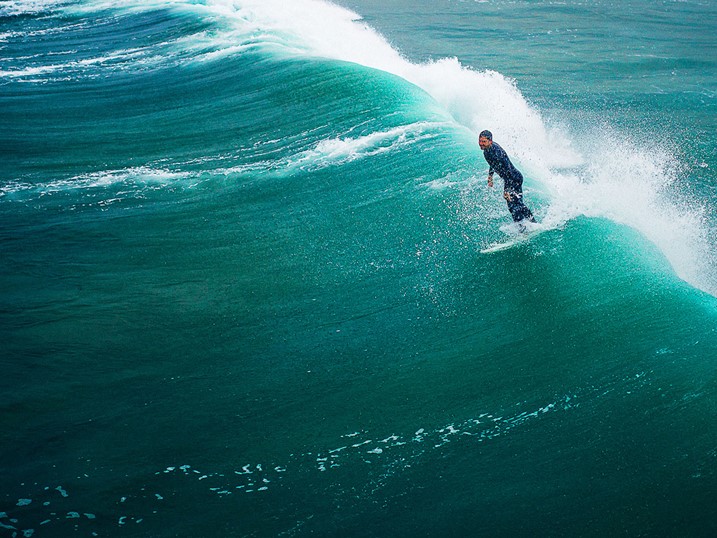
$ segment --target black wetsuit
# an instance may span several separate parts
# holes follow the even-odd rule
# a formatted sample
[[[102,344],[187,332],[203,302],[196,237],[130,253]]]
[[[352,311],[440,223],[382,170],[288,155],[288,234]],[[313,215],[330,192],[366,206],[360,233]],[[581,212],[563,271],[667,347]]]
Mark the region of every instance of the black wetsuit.
[[[504,181],[504,192],[508,195],[506,198],[508,208],[514,221],[519,222],[525,219],[536,222],[529,208],[524,204],[522,190],[523,176],[515,167],[511,162],[507,154],[500,145],[494,142],[487,148],[483,151],[484,156],[490,167],[489,174],[497,173]]]

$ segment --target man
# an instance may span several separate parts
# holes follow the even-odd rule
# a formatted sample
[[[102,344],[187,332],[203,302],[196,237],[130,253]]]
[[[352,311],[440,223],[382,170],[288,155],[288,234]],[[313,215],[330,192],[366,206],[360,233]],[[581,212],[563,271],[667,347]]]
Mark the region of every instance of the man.
[[[492,140],[492,132],[485,130],[479,134],[479,146],[483,150],[484,156],[489,165],[488,182],[489,187],[493,188],[493,176],[496,172],[504,181],[504,197],[514,222],[518,223],[521,231],[525,231],[525,227],[522,221],[526,219],[530,222],[536,222],[530,210],[524,203],[522,190],[523,176],[511,162],[508,156],[501,146]]]

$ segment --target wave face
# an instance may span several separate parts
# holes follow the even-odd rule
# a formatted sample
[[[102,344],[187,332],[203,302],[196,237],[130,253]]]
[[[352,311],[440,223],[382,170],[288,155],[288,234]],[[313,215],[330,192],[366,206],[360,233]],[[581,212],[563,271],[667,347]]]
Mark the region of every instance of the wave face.
[[[680,3],[631,0],[631,32],[613,2],[475,2],[443,2],[429,13],[410,3],[352,2],[350,9],[319,0],[96,2],[42,1],[0,5],[0,334],[4,346],[0,392],[1,529],[10,536],[141,535],[156,536],[447,535],[451,536],[715,534],[717,432],[714,427],[717,294],[714,87],[714,8],[692,0]],[[526,200],[547,231],[510,249],[488,255],[479,251],[512,233],[500,190],[485,187],[486,168],[475,134],[488,127],[525,175]]]

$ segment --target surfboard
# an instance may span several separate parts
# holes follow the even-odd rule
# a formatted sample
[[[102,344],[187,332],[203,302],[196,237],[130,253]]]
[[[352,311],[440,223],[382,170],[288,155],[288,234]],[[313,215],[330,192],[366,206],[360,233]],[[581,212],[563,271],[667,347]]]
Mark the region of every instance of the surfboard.
[[[505,250],[528,241],[548,229],[534,225],[533,228],[525,232],[515,234],[506,241],[494,243],[480,250],[480,253],[484,254],[497,252]]]

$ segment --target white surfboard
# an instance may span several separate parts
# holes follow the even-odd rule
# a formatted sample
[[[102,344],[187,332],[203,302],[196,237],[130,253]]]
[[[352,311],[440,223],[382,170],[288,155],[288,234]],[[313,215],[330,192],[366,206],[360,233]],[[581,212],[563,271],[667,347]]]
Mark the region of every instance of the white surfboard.
[[[521,233],[519,232],[512,236],[507,240],[502,242],[494,243],[480,250],[481,253],[490,253],[502,251],[530,240],[537,235],[549,229],[539,225],[532,224],[529,230]]]

